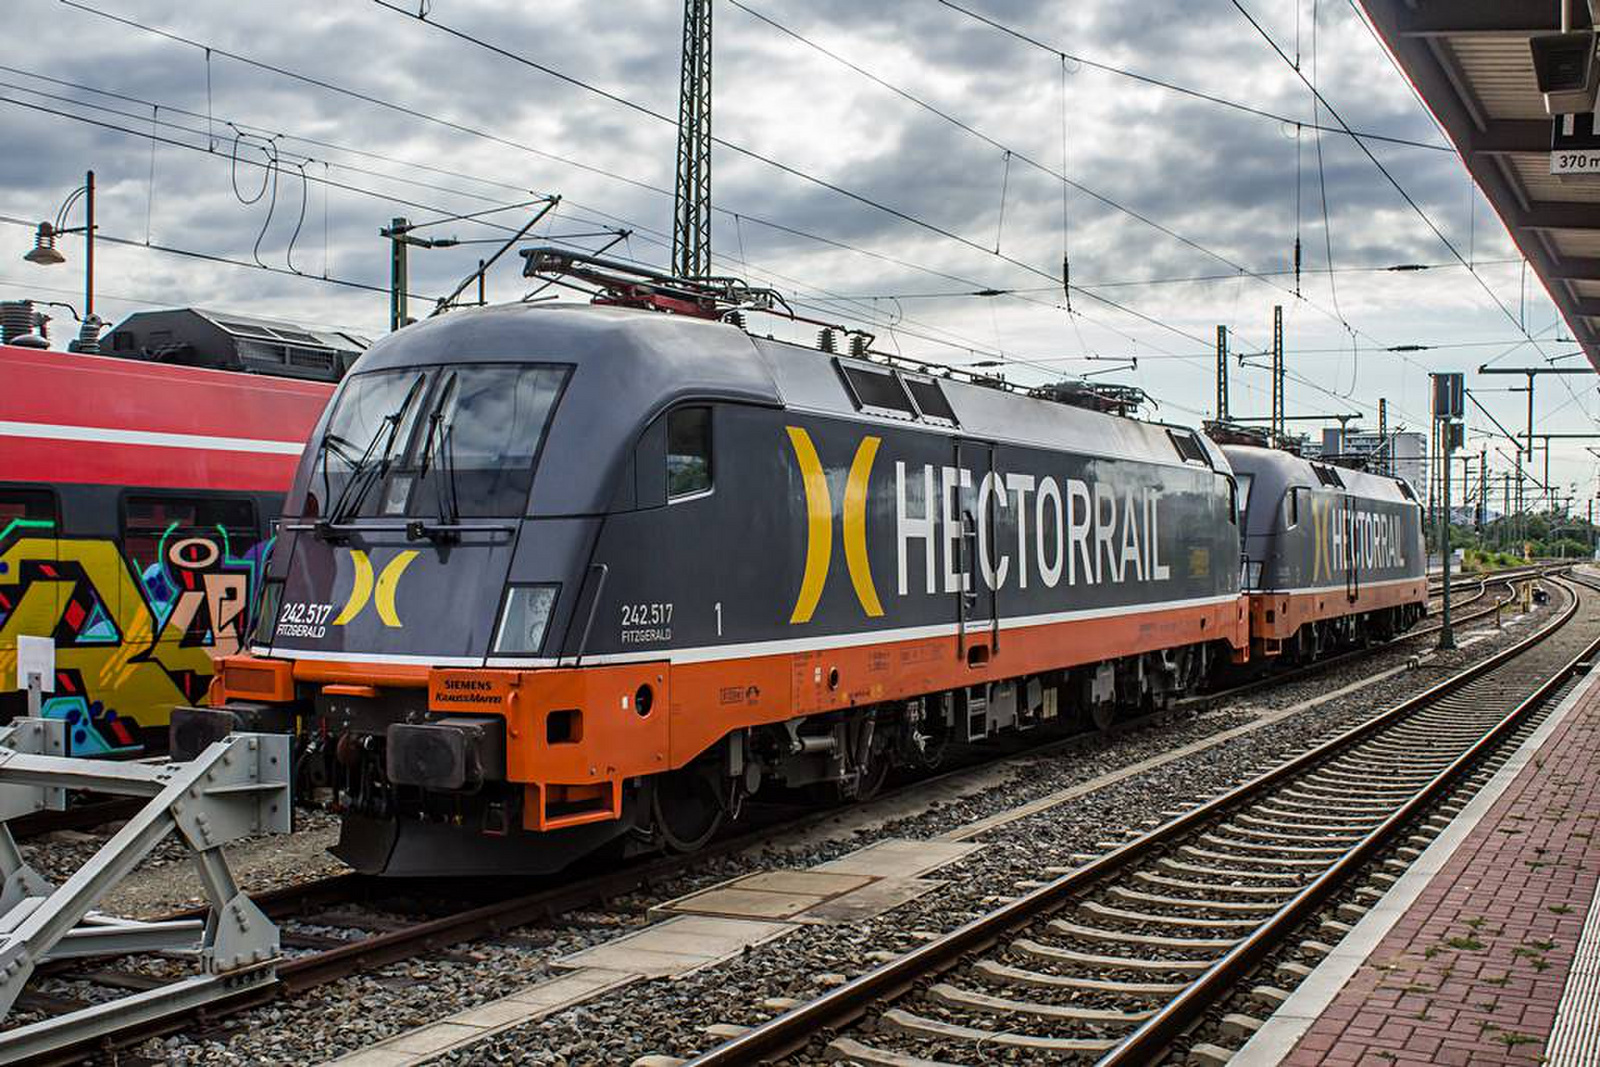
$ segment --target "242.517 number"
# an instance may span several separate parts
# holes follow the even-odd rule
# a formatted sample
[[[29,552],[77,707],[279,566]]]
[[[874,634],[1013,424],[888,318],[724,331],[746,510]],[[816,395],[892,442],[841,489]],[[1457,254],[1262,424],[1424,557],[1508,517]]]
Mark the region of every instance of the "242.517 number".
[[[653,603],[625,604],[621,606],[621,626],[625,628],[670,625],[672,620],[673,606],[672,602],[651,602]]]

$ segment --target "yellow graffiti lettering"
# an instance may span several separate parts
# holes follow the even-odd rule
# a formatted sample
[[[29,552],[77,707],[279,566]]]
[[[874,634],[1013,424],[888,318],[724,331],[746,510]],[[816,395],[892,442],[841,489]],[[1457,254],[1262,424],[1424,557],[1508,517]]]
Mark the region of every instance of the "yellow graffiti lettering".
[[[206,595],[197,591],[182,593],[159,623],[116,543],[107,539],[21,538],[0,554],[0,575],[17,576],[15,581],[0,580],[16,604],[0,625],[0,678],[9,685],[14,675],[15,641],[18,634],[49,636],[56,630],[65,604],[79,581],[87,582],[114,625],[117,641],[106,644],[61,644],[55,653],[58,671],[79,673],[85,686],[83,701],[101,701],[121,718],[150,727],[164,724],[172,706],[196,699],[176,684],[183,677],[206,679],[214,673],[213,657],[237,648],[241,619],[236,613],[224,625],[206,618],[213,645],[187,644],[185,635],[205,612]],[[81,579],[36,580],[18,589],[24,561],[47,561],[65,572],[81,570]]]

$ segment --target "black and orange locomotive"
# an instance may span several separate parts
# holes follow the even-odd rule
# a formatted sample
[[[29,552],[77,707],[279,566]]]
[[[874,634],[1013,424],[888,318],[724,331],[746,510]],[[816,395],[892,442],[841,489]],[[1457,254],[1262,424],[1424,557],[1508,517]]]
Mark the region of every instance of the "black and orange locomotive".
[[[1427,595],[1418,505],[1396,480],[1327,468],[1265,449],[1220,448],[1203,435],[889,364],[762,339],[728,323],[624,307],[544,304],[458,312],[405,329],[373,345],[341,385],[297,468],[251,653],[223,661],[209,708],[180,709],[173,721],[177,753],[236,727],[297,731],[303,785],[331,789],[344,824],[337,852],[360,870],[397,874],[547,872],[600,849],[696,848],[763,786],[819,786],[846,797],[870,795],[894,765],[934,765],[949,745],[1063,721],[1098,721],[1194,688],[1221,664],[1316,650],[1349,637],[1356,619],[1397,631],[1422,615]]]

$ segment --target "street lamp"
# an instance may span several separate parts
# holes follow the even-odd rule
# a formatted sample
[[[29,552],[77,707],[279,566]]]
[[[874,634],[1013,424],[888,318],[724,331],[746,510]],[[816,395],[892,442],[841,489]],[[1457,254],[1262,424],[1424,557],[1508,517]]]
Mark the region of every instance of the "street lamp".
[[[39,224],[35,240],[35,247],[24,256],[25,260],[40,265],[55,265],[65,262],[65,258],[55,247],[56,232],[52,224],[46,221]]]
[[[36,231],[34,248],[23,257],[26,261],[45,266],[61,264],[67,260],[56,246],[56,240],[59,236],[81,233],[85,235],[85,268],[84,333],[89,335],[91,320],[97,332],[99,320],[93,318],[94,233],[96,228],[94,218],[95,176],[92,170],[86,173],[85,183],[71,192],[61,206],[54,221],[41,221]],[[69,212],[80,199],[84,201],[86,218],[84,226],[67,228],[65,224]]]

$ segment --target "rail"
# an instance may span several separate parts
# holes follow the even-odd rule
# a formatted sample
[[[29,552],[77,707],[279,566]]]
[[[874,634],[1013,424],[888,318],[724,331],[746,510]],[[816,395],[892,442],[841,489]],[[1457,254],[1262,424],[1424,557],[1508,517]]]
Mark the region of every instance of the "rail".
[[[764,1061],[800,1048],[820,1033],[848,1025],[866,1012],[907,992],[921,979],[950,969],[970,953],[990,948],[1012,933],[1065,906],[1080,894],[1135,864],[1165,851],[1180,839],[1266,790],[1283,783],[1513,661],[1558,632],[1577,614],[1579,598],[1569,586],[1570,601],[1557,618],[1534,634],[1294,758],[1116,848],[1005,905],[715,1047],[692,1061],[693,1067],[723,1067]],[[1107,1063],[1149,1062],[1245,971],[1267,954],[1285,929],[1292,929],[1333,890],[1360,859],[1339,862],[1339,877],[1321,876],[1287,904],[1282,918],[1270,920],[1271,932],[1241,943],[1139,1029],[1107,1056]],[[1387,842],[1402,825],[1512,725],[1510,717],[1455,761],[1426,788],[1425,796],[1407,803],[1402,816],[1388,819],[1357,846],[1363,859]],[[1596,641],[1514,710],[1517,719],[1595,652]]]

